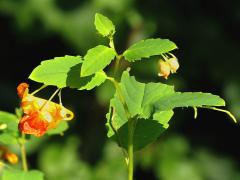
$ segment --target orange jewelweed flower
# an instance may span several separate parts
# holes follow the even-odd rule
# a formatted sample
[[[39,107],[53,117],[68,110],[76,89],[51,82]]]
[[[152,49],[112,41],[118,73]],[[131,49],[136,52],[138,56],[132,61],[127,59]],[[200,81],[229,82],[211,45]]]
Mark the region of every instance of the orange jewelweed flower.
[[[29,94],[28,84],[24,83],[22,83],[18,85],[17,90],[18,95],[21,99],[21,107],[24,113],[24,115],[20,121],[18,126],[20,131],[23,133],[28,134],[32,134],[39,137],[40,136],[44,135],[47,130],[55,128],[62,120],[69,120],[73,119],[74,115],[72,111],[69,110],[62,105],[48,100],[36,97],[32,94]]]

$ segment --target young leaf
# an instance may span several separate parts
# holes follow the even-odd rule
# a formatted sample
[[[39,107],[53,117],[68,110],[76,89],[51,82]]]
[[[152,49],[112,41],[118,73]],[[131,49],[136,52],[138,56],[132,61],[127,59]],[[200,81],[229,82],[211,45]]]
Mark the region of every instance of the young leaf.
[[[13,114],[11,114],[6,112],[0,111],[0,143],[7,144],[14,144],[18,143],[17,139],[19,135],[18,126],[18,118]]]
[[[38,82],[43,83],[46,85],[53,85],[61,88],[72,85],[68,83],[69,76],[72,72],[72,68],[79,66],[82,62],[82,60],[80,56],[67,56],[69,55],[62,57],[57,57],[51,60],[42,61],[40,65],[35,68],[32,72],[29,77],[30,79]],[[78,70],[77,75],[79,76],[80,67]],[[70,77],[73,78],[75,77]]]
[[[6,169],[3,171],[2,180],[44,180],[44,176],[42,172],[36,170],[32,170],[27,172],[14,169],[12,169],[6,170]]]
[[[84,58],[84,60],[81,69],[81,77],[88,76],[93,74],[99,71],[104,69],[107,65],[109,65],[112,60],[114,59],[115,55],[115,54],[114,50],[108,47],[101,45],[99,45],[89,50],[88,51]]]
[[[95,15],[95,21],[94,23],[97,30],[103,37],[109,36],[113,36],[115,32],[115,27],[111,20],[101,14],[97,13]]]
[[[98,72],[96,72],[94,77],[92,77],[91,81],[90,81],[84,86],[79,89],[81,90],[85,90],[83,89],[89,90],[93,89],[95,87],[100,85],[105,82],[106,78],[107,78],[106,74],[102,71]]]
[[[196,92],[187,92],[183,93],[177,92],[175,93],[161,98],[156,102],[154,103],[154,107],[158,110],[162,111],[163,110],[168,110],[179,107],[193,107],[212,106],[225,106],[225,101],[221,98],[219,96],[208,93]]]
[[[136,60],[141,60],[141,58],[147,58],[154,55],[161,55],[161,54],[169,52],[177,48],[177,47],[174,42],[171,41],[167,39],[161,39],[157,38],[159,39],[149,39],[140,41],[133,45],[124,52],[123,55],[125,58],[127,60],[131,62],[135,61]]]

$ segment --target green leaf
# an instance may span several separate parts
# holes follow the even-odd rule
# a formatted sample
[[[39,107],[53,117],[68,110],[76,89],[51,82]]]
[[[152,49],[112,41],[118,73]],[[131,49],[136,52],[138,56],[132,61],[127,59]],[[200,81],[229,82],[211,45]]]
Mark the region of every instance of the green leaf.
[[[3,171],[2,180],[44,180],[44,176],[42,172],[36,170],[32,170],[27,172],[18,170],[6,170],[6,169]]]
[[[111,20],[108,18],[102,15],[103,14],[96,13],[95,16],[95,21],[94,23],[97,30],[103,37],[109,36],[113,36],[115,32],[115,27]]]
[[[129,72],[125,71],[122,75],[120,86],[121,86],[121,90],[123,94],[122,94],[126,102],[129,111],[131,115],[131,117],[133,117],[138,114],[139,115],[144,118],[148,118],[150,116],[149,113],[151,113],[152,109],[152,104],[160,98],[167,95],[174,93],[174,88],[175,87],[160,83],[150,83],[146,84],[136,81],[134,77],[129,75]]]
[[[47,132],[48,135],[58,135],[56,134],[60,135],[58,134],[62,135],[64,132],[65,131],[69,128],[68,123],[65,121],[61,121],[57,126],[56,128],[49,130]]]
[[[127,60],[131,62],[136,60],[140,60],[143,58],[147,58],[154,55],[161,55],[161,54],[169,52],[177,48],[177,47],[174,42],[171,41],[167,39],[161,39],[157,38],[159,39],[149,39],[140,41],[133,45],[124,52],[123,55],[125,58]]]
[[[138,119],[134,134],[134,150],[138,150],[142,148],[156,140],[159,135],[168,127],[168,122],[171,118],[173,114],[173,111],[165,111],[155,112],[151,118],[151,114],[153,113],[153,104],[156,100],[169,94],[175,93],[173,87],[160,83],[150,83],[146,84],[142,83],[136,81],[134,77],[129,76],[129,72],[125,71],[122,76],[120,85],[122,93],[122,95],[126,102],[129,111],[132,117]],[[128,121],[125,110],[123,105],[119,99],[118,94],[115,94],[114,98],[111,100],[110,105],[109,112],[106,117],[107,117],[107,121],[106,125],[108,130],[108,136],[116,140],[121,147],[127,148],[128,126]],[[142,119],[143,116],[146,119]]]
[[[99,71],[104,69],[107,65],[109,65],[114,58],[115,56],[115,51],[112,49],[108,47],[101,45],[99,45],[89,50],[88,51],[84,58],[84,59],[81,70],[81,77],[91,75]]]
[[[107,117],[107,121],[106,126],[108,130],[107,136],[110,137],[114,135],[118,129],[120,129],[124,124],[128,122],[126,114],[123,106],[121,102],[118,97],[119,96],[115,96],[115,97],[111,99],[110,104],[109,113],[105,116]],[[113,107],[113,111],[112,109]]]
[[[153,106],[154,102],[155,102],[159,99],[167,95],[173,94],[175,91],[174,92],[174,88],[175,87],[171,86],[161,83],[147,83],[145,87],[143,100],[142,103],[142,112],[140,116],[143,118],[149,118],[153,110]]]
[[[131,115],[131,117],[133,117],[138,114],[141,113],[141,107],[144,95],[145,85],[144,83],[137,82],[133,76],[131,77],[127,71],[125,71],[122,75],[121,81],[120,85],[121,87],[122,94],[125,100],[128,107],[128,109]]]
[[[17,140],[19,136],[18,125],[18,118],[13,114],[1,111],[0,112],[0,143],[7,144],[15,144],[19,142]]]
[[[168,123],[172,116],[173,116],[174,112],[171,110],[167,110],[169,111],[159,111],[153,114],[153,119],[158,121],[161,125],[162,124],[165,129],[166,129],[170,126],[169,125]]]
[[[81,90],[85,90],[83,89],[89,90],[93,89],[95,87],[100,85],[105,82],[106,78],[107,78],[106,74],[102,71],[100,72],[95,73],[95,76],[90,80],[92,81],[90,81],[84,86],[79,89]]]
[[[155,141],[165,130],[168,126],[168,122],[171,118],[173,114],[173,111],[161,111],[163,112],[159,112],[154,115],[154,120],[150,119],[138,119],[137,122],[134,133],[134,151],[140,150],[142,148]],[[108,136],[118,142],[119,146],[123,147],[123,148],[127,149],[128,139],[128,123],[124,109],[122,105],[119,100],[115,97],[116,98],[112,99],[111,104],[114,109],[114,110],[110,119],[111,112],[107,113],[107,117],[108,121],[106,125],[108,129]]]
[[[79,76],[80,69],[79,67],[82,62],[82,60],[80,56],[69,56],[67,55],[63,57],[54,57],[56,58],[50,60],[42,61],[40,65],[35,68],[30,75],[29,78],[37,82],[43,83],[46,85],[53,85],[62,88],[68,86],[72,87],[71,86],[75,87],[75,86],[71,84],[72,80],[71,79],[79,79],[79,77],[74,77],[72,76],[73,74]],[[77,68],[77,75],[75,72]],[[70,79],[70,83],[69,83],[69,79]]]
[[[158,101],[154,103],[154,107],[158,110],[162,111],[163,110],[168,110],[179,107],[193,107],[212,106],[225,106],[225,101],[221,98],[219,96],[208,93],[196,92],[187,92],[183,93],[177,92],[176,93],[169,95],[159,99]]]
[[[128,71],[123,72],[120,84],[121,94],[122,98],[124,98],[126,105],[131,116],[131,118],[137,119],[134,134],[134,150],[138,150],[142,148],[156,140],[158,136],[166,130],[169,126],[169,122],[174,113],[172,109],[179,107],[186,107],[190,106],[197,107],[206,107],[211,108],[215,110],[213,106],[225,106],[225,101],[218,96],[207,93],[203,93],[199,92],[193,93],[187,92],[185,93],[175,92],[173,87],[165,84],[159,83],[150,83],[146,84],[136,81],[134,77],[130,76]],[[120,100],[120,95],[116,93],[110,104],[109,112],[106,117],[107,117],[107,121],[106,125],[108,129],[108,137],[112,138],[118,142],[119,146],[127,148],[128,140],[128,121],[126,111],[123,104]]]

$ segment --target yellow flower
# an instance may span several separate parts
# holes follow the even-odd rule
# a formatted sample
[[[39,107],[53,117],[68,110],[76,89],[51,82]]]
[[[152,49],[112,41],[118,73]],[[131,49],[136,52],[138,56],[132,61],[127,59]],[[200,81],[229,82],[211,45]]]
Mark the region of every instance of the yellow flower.
[[[10,152],[8,148],[4,146],[0,146],[1,155],[1,159],[6,160],[11,164],[15,164],[18,163],[18,156],[14,153]]]
[[[159,62],[159,71],[158,76],[162,76],[166,79],[167,79],[171,72],[172,73],[176,73],[179,67],[179,64],[177,59],[174,55],[169,53],[172,57],[170,58],[168,58],[164,56],[165,61],[160,59]]]
[[[171,70],[169,63],[166,62],[162,60],[160,60],[159,63],[159,71],[158,76],[163,76],[166,80],[170,74],[170,70]]]

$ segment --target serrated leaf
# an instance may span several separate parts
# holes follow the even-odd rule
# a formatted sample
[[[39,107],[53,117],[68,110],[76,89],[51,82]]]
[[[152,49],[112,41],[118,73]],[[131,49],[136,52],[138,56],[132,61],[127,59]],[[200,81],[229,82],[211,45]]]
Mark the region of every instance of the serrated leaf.
[[[147,83],[145,87],[144,95],[141,107],[142,107],[142,112],[140,116],[143,118],[149,118],[153,110],[153,106],[154,102],[163,97],[167,95],[173,94],[175,91],[174,92],[174,88],[175,87],[171,86],[161,83]]]
[[[109,36],[113,36],[115,32],[115,27],[111,20],[105,16],[101,15],[103,14],[96,13],[95,15],[95,19],[94,23],[97,30],[103,37]]]
[[[167,129],[169,126],[168,122],[169,122],[171,118],[174,114],[175,113],[171,110],[167,110],[169,111],[159,111],[153,114],[153,119],[156,120],[161,124],[162,124],[165,129]]]
[[[129,74],[126,70],[122,75],[121,82],[120,84],[123,95],[129,110],[131,117],[133,117],[138,114],[139,115],[144,118],[148,118],[150,116],[149,113],[151,113],[152,109],[152,104],[160,98],[167,95],[174,93],[174,88],[175,87],[160,83],[148,83],[146,84],[138,82],[134,77],[129,75]]]
[[[159,110],[161,111],[164,110],[168,110],[173,109],[179,107],[193,107],[212,106],[225,106],[225,101],[221,98],[219,96],[208,93],[196,92],[183,92],[185,93],[176,92],[176,93],[169,95],[159,99],[158,101],[154,103],[154,107]]]
[[[13,114],[6,112],[0,111],[0,143],[7,144],[14,144],[18,143],[18,142],[17,138],[19,137],[18,124],[18,118]]]
[[[69,55],[62,57],[55,57],[54,59],[42,61],[40,65],[35,68],[30,75],[29,78],[37,82],[43,83],[46,85],[53,85],[58,87],[61,88],[68,86],[70,87],[74,87],[75,86],[70,83],[74,80],[71,79],[79,79],[80,67],[79,69],[81,62],[82,64],[82,60],[80,56],[67,56]],[[72,71],[76,71],[77,68],[78,71],[77,74]],[[73,74],[78,76],[79,77],[74,77],[72,76]]]
[[[86,85],[80,88],[80,90],[85,90],[83,89],[89,90],[93,89],[95,87],[100,85],[105,82],[105,81],[107,77],[105,73],[101,71],[102,72],[98,72],[94,74],[96,75],[93,77],[92,78]]]
[[[133,45],[124,52],[123,55],[125,58],[127,60],[131,62],[136,60],[140,60],[143,58],[147,58],[154,55],[161,55],[161,54],[169,52],[177,48],[177,47],[174,42],[171,41],[167,39],[161,39],[157,38],[159,39],[149,39],[140,41]]]
[[[109,65],[114,58],[115,56],[115,51],[112,49],[108,47],[101,45],[99,45],[89,50],[88,51],[84,58],[84,59],[81,70],[81,75],[82,77],[91,75],[99,71],[104,69],[107,65]]]
[[[42,172],[36,170],[32,170],[27,172],[14,169],[8,170],[4,169],[6,170],[3,171],[2,180],[44,180],[44,176]]]
[[[48,130],[47,133],[49,135],[62,135],[64,132],[65,131],[69,128],[68,123],[66,121],[62,121],[56,126],[58,127]]]
[[[134,133],[134,151],[140,150],[142,148],[153,142],[159,137],[161,133],[163,133],[168,126],[168,122],[171,118],[173,114],[173,111],[162,111],[160,114],[160,112],[154,116],[155,120],[149,119],[138,119],[137,122]],[[118,104],[112,104],[114,108],[115,113],[114,111],[112,118],[110,118],[110,113],[107,114],[108,121],[107,125],[108,129],[108,136],[118,142],[119,146],[123,147],[123,148],[127,149],[128,139],[128,122],[122,105],[119,100]]]
[[[130,112],[131,118],[137,119],[137,123],[135,128],[134,137],[134,150],[138,150],[155,141],[158,136],[167,129],[169,125],[169,121],[173,115],[173,109],[177,107],[186,107],[190,106],[195,107],[202,107],[206,106],[214,110],[214,106],[225,106],[225,101],[218,96],[209,93],[193,92],[195,93],[189,92],[183,93],[175,92],[173,87],[165,84],[159,83],[150,83],[146,84],[136,81],[134,77],[130,76],[128,71],[125,71],[122,75],[120,85],[122,94],[122,98],[124,98],[129,112]],[[114,98],[111,101],[109,111],[107,115],[107,119],[108,137],[110,137],[117,141],[120,146],[127,148],[128,132],[128,121],[125,110],[123,104],[119,99],[120,98],[118,94],[115,94]]]
[[[125,71],[122,76],[120,85],[122,93],[127,105],[129,111],[131,115],[131,117],[138,118],[137,125],[135,129],[134,138],[134,149],[138,150],[142,148],[148,144],[153,142],[168,126],[168,122],[173,115],[173,111],[166,111],[158,112],[153,115],[153,119],[151,119],[152,109],[152,104],[159,98],[171,93],[175,93],[173,87],[160,83],[151,83],[147,84],[141,83],[136,81],[134,77],[129,76],[129,72]],[[119,145],[125,148],[127,147],[128,127],[128,122],[125,110],[123,105],[119,99],[118,95],[116,93],[114,97],[111,101],[109,112],[107,115],[108,120],[106,125],[108,129],[108,137],[111,137],[117,141],[118,141]],[[145,109],[149,109],[148,113],[143,114]],[[145,120],[141,119],[144,115]]]

